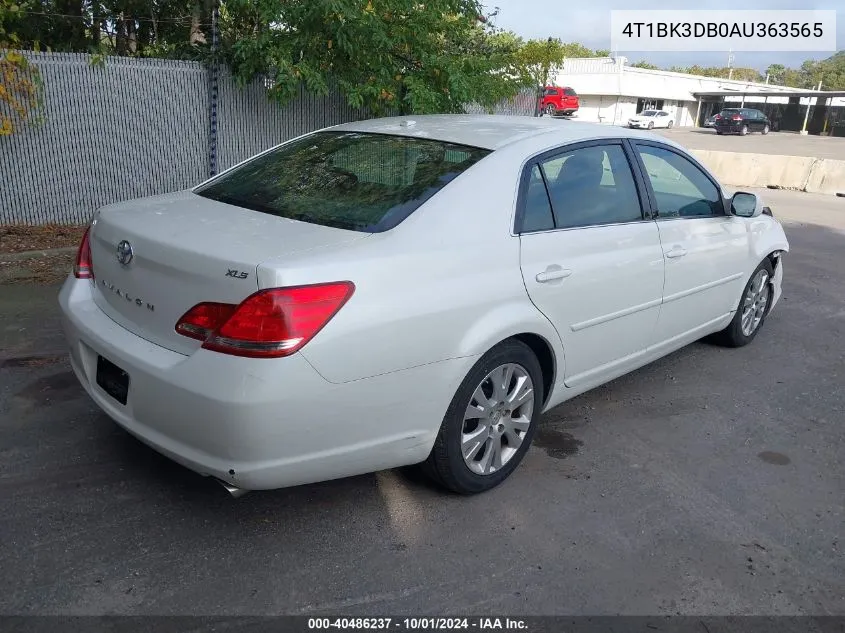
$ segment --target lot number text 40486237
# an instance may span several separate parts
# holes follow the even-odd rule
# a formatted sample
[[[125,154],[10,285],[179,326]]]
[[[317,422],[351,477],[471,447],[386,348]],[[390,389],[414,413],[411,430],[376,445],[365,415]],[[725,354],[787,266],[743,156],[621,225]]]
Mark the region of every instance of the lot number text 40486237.
[[[526,630],[527,626],[524,620],[516,618],[488,617],[460,618],[435,617],[391,618],[376,618],[354,617],[350,618],[308,618],[308,630],[325,630],[340,629],[354,631],[381,630],[417,631],[462,630],[492,631],[499,630]]]

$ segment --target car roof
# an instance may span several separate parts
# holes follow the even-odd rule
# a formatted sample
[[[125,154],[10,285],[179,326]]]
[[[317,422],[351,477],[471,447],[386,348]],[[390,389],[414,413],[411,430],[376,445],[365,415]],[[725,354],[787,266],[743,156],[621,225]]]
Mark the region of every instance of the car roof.
[[[546,145],[552,139],[557,145],[584,140],[606,138],[644,138],[661,141],[669,145],[676,145],[667,139],[657,139],[652,135],[627,128],[592,123],[541,117],[498,115],[413,115],[404,117],[390,117],[366,120],[338,125],[328,129],[335,131],[354,131],[424,138],[494,150],[525,140],[536,139],[538,147]]]

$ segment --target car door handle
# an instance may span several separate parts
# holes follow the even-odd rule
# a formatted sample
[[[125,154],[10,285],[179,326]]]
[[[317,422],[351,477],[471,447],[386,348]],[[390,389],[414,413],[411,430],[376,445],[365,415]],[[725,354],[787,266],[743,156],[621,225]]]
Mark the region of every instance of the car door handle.
[[[572,271],[568,269],[564,269],[557,267],[553,268],[551,267],[537,274],[535,278],[538,283],[545,283],[551,281],[563,279],[569,277],[572,273]]]
[[[676,246],[671,250],[666,253],[666,258],[679,258],[684,256],[688,253],[686,250],[680,247]]]

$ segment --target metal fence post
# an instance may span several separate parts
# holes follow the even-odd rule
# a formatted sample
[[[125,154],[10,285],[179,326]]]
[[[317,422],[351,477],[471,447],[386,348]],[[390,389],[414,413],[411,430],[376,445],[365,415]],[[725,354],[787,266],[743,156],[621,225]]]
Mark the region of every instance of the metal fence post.
[[[219,47],[218,22],[219,10],[216,2],[212,12],[212,35],[211,60],[208,72],[209,76],[209,178],[217,174],[218,165],[217,148],[219,76],[219,66],[218,53]]]

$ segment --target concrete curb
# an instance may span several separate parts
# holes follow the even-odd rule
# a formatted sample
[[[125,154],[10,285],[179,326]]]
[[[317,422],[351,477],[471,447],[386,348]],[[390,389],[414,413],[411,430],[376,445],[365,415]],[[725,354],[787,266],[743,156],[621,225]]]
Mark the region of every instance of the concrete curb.
[[[66,247],[51,249],[28,251],[8,253],[0,253],[0,261],[8,262],[9,261],[17,261],[41,257],[46,257],[76,252],[78,247]]]
[[[692,149],[692,154],[711,170],[721,182],[728,186],[776,188],[832,195],[837,195],[845,190],[845,160],[799,156],[747,153]]]

